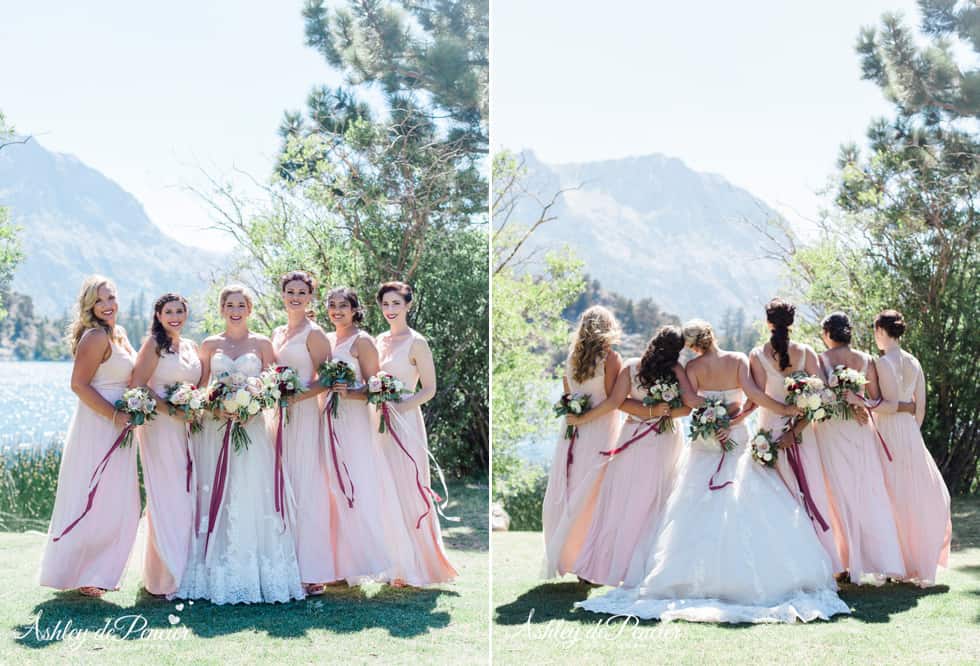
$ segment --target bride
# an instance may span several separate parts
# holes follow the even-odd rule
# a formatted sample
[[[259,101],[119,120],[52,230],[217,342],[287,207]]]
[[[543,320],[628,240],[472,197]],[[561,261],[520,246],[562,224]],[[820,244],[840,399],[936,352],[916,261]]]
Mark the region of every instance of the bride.
[[[679,462],[679,477],[668,499],[654,544],[646,556],[646,577],[637,588],[622,587],[576,604],[590,611],[650,619],[737,623],[808,621],[850,611],[837,595],[831,563],[816,537],[807,516],[788,493],[776,473],[758,465],[746,451],[749,431],[744,421],[731,427],[730,438],[737,448],[724,454],[715,439],[692,441]],[[742,403],[744,387],[756,394],[745,355],[718,350],[710,324],[695,319],[684,326],[685,343],[699,356],[688,363],[686,371],[694,390],[707,398],[721,398],[727,403]]]
[[[218,497],[212,497],[219,474],[219,455],[230,421],[207,419],[203,432],[195,436],[195,450],[198,469],[198,519],[186,572],[175,597],[196,599],[205,598],[217,604],[232,603],[281,602],[304,598],[288,511],[282,517],[276,510],[274,498],[274,448],[261,412],[244,423],[251,442],[246,449],[236,451],[230,446],[223,467],[227,473],[223,489]],[[269,338],[249,332],[247,321],[252,309],[252,297],[245,286],[229,285],[220,292],[221,313],[226,325],[224,332],[206,339],[201,345],[202,385],[211,379],[239,373],[249,377],[258,376],[264,368],[274,363],[274,351]],[[290,493],[287,483],[287,505]]]

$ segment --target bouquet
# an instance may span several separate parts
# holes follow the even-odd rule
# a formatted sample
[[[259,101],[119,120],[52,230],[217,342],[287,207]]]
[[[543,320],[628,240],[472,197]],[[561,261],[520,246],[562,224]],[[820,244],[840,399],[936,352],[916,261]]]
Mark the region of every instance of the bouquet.
[[[151,395],[150,390],[140,387],[127,389],[123,394],[121,399],[117,400],[114,404],[115,409],[128,415],[132,426],[139,426],[154,418],[156,413],[156,401]],[[132,442],[134,429],[130,428],[126,433],[119,447],[128,447]]]
[[[845,397],[846,392],[860,393],[868,382],[864,374],[859,371],[849,368],[843,365],[836,365],[827,383],[836,399],[835,415],[845,420],[851,419],[853,415],[852,409]]]
[[[707,398],[702,406],[697,408],[692,412],[689,433],[691,440],[704,439],[715,439],[724,451],[732,451],[735,447],[735,443],[730,440],[721,441],[718,435],[720,431],[730,427],[731,419],[724,401],[719,398]]]
[[[761,465],[768,467],[775,466],[778,455],[778,450],[777,441],[770,431],[760,430],[753,438],[750,443],[750,448],[752,459]]]
[[[179,382],[164,386],[165,399],[168,406],[168,411],[171,416],[175,415],[179,411],[184,412],[185,418],[189,417],[190,431],[196,433],[202,430],[201,420],[207,403],[207,389],[199,389],[195,386],[187,382]]]
[[[260,379],[256,377],[247,377],[239,372],[225,376],[208,386],[208,409],[222,409],[237,416],[237,420],[232,423],[231,438],[236,452],[247,448],[251,442],[250,438],[242,423],[278,399],[267,393]]]
[[[271,366],[262,372],[259,378],[263,388],[262,401],[264,407],[271,408],[275,407],[282,408],[287,407],[289,398],[309,390],[302,383],[297,372],[289,366]]]
[[[787,392],[786,399],[787,404],[796,406],[803,410],[805,419],[813,423],[819,422],[830,418],[833,414],[837,399],[833,392],[825,386],[824,382],[819,378],[798,370],[785,378],[784,383]]]
[[[379,433],[384,433],[388,430],[385,415],[387,402],[399,402],[406,392],[404,385],[400,380],[386,372],[380,370],[379,373],[368,380],[368,402],[375,405],[382,413],[379,426]]]
[[[553,407],[556,417],[562,417],[568,414],[582,415],[591,409],[591,396],[587,394],[574,393],[563,394]],[[566,425],[564,439],[570,439],[576,434],[577,426]]]
[[[325,387],[330,388],[337,384],[349,384],[353,385],[356,381],[356,375],[354,369],[347,363],[341,360],[336,361],[326,361],[318,368],[318,375],[320,384]],[[338,393],[332,392],[329,398],[328,408],[329,408],[333,417],[336,417],[338,413],[339,397]]]
[[[648,390],[648,395],[643,397],[643,406],[653,406],[660,403],[665,403],[672,409],[683,406],[680,388],[677,381],[661,380],[657,380]],[[657,432],[673,432],[674,428],[673,418],[668,414],[659,419],[657,427]]]

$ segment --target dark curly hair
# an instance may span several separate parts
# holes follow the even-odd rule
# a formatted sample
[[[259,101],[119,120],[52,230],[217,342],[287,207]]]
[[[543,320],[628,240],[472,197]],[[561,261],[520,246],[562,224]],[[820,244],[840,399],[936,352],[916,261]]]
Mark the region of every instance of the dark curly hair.
[[[852,329],[850,320],[846,314],[838,311],[830,314],[824,318],[821,324],[823,329],[832,341],[846,344],[850,344],[852,337]]]
[[[780,370],[784,370],[791,365],[789,354],[789,327],[793,324],[795,317],[795,306],[790,303],[779,298],[774,298],[765,307],[767,321],[773,326],[770,339],[770,344],[772,348],[774,357],[778,359]]]
[[[637,376],[639,385],[644,388],[648,388],[659,380],[664,379],[670,381],[676,378],[673,368],[685,343],[683,332],[678,326],[664,325],[659,328],[649,342],[638,367]]]
[[[902,315],[899,311],[892,309],[881,311],[876,317],[874,323],[875,328],[881,328],[892,338],[897,339],[901,337],[906,329],[906,324]]]
[[[180,302],[184,307],[186,312],[189,314],[189,308],[187,300],[182,296],[173,292],[165,294],[158,298],[154,305],[154,314],[151,325],[150,334],[153,338],[156,346],[156,352],[159,357],[166,353],[172,353],[171,346],[171,340],[169,334],[158,317],[162,312],[165,305],[172,302]]]
[[[332,298],[342,298],[348,302],[353,312],[353,321],[355,325],[360,325],[364,320],[365,316],[363,306],[361,306],[357,292],[353,289],[348,287],[337,287],[330,290],[327,295],[325,301],[327,305]]]
[[[280,290],[284,291],[287,284],[293,281],[300,281],[307,285],[311,294],[315,294],[317,284],[315,279],[311,274],[306,271],[300,270],[295,270],[283,274],[280,278]]]
[[[412,302],[413,298],[413,291],[411,286],[401,281],[390,281],[380,285],[376,295],[376,303],[381,304],[382,299],[386,293],[393,292],[397,293],[405,300],[406,304]]]

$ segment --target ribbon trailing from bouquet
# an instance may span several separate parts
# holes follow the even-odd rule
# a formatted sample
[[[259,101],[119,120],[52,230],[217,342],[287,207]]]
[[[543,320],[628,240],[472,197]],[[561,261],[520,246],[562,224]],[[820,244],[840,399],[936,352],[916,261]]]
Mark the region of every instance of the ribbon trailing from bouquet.
[[[566,455],[566,491],[569,484],[571,469],[574,460],[573,451],[575,443],[577,439],[578,429],[576,426],[573,430],[569,443]]]
[[[877,407],[883,402],[882,398],[872,401],[863,396],[857,396],[862,399],[867,409],[871,421],[872,427],[882,447],[889,462],[893,462],[893,458],[888,447],[879,430],[872,410]]]
[[[829,531],[829,526],[819,511],[812,497],[806,477],[802,460],[799,453],[799,445],[796,443],[786,449],[787,461],[795,477],[803,499],[804,507],[809,518],[816,521],[824,532]]]
[[[209,508],[208,525],[205,546],[205,555],[208,550],[210,537],[214,529],[217,518],[217,514],[221,507],[227,475],[230,436],[233,425],[231,419],[227,419],[225,432],[219,453],[213,482]]]
[[[186,492],[190,493],[191,489],[191,485],[193,465],[190,450],[190,442],[189,437],[185,448],[186,462]]]
[[[285,531],[286,526],[285,511],[285,484],[282,459],[283,457],[283,433],[284,423],[286,419],[286,407],[280,405],[275,448],[274,475],[274,495],[275,509],[281,518],[283,530]]]
[[[731,479],[722,484],[718,485],[715,481],[716,475],[720,472],[727,454],[727,450],[724,448],[724,444],[720,443],[722,447],[722,453],[715,471],[709,479],[709,483],[708,486],[710,490],[715,491],[722,489],[734,483]]]
[[[77,524],[89,513],[93,506],[95,497],[104,472],[107,466],[110,457],[120,446],[123,440],[135,427],[131,424],[127,424],[122,430],[117,438],[97,465],[90,479],[88,496],[86,506],[82,513],[63,530],[59,536],[53,538],[54,543],[58,541],[74,529]]]
[[[653,432],[660,434],[661,432],[659,420],[640,432],[641,424],[638,424],[631,438],[618,447],[607,451],[599,451],[600,455],[609,456],[614,456],[624,451],[634,443],[642,439],[650,433]]]
[[[325,411],[332,458],[335,471],[341,491],[348,503],[349,508],[353,508],[354,504],[355,494],[354,485],[350,475],[348,467],[344,461],[339,461],[338,456],[337,449],[340,443],[333,424],[332,409],[328,399]],[[348,495],[347,488],[341,474],[341,465],[346,474],[350,488],[350,492]]]

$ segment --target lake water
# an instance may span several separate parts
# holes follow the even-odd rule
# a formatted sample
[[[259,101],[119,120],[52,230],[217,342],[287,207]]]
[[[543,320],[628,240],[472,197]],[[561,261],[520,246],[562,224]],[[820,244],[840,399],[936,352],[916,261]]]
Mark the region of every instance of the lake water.
[[[27,448],[43,448],[49,444],[62,442],[78,400],[70,388],[72,362],[0,362],[0,450],[16,447]]]

